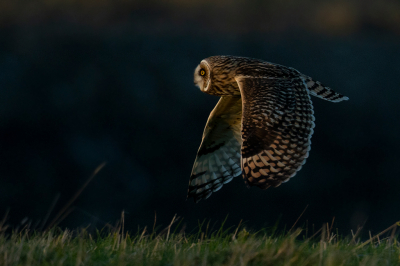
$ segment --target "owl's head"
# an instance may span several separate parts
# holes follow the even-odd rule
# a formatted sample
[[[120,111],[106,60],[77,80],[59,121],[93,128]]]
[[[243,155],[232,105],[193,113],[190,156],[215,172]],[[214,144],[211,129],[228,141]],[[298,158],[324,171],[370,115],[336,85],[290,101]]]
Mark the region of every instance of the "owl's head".
[[[199,87],[202,92],[207,92],[210,87],[211,75],[211,70],[210,66],[206,60],[202,60],[200,64],[196,67],[194,74],[194,82],[197,87]]]
[[[214,56],[202,60],[195,70],[194,75],[194,82],[196,86],[200,88],[201,91],[211,95],[224,96],[241,95],[236,80],[234,79],[236,70],[236,65],[232,57],[226,56]]]

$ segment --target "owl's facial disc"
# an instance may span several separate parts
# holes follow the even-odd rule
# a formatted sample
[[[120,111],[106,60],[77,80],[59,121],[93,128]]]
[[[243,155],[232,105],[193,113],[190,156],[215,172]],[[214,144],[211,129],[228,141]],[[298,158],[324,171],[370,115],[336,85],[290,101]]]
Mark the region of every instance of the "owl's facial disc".
[[[194,81],[195,85],[199,87],[201,91],[205,92],[208,90],[210,83],[210,68],[208,64],[204,59],[196,68],[194,74]]]

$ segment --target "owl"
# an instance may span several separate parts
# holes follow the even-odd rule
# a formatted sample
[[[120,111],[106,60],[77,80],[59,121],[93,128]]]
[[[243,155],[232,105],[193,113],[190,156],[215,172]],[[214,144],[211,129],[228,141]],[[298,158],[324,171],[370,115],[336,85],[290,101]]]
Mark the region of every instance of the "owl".
[[[291,178],[302,168],[309,154],[314,125],[314,113],[310,95],[332,102],[340,102],[349,98],[336,92],[295,69],[257,59],[232,56],[213,56],[203,60],[196,68],[194,74],[194,82],[202,92],[221,97],[208,118],[189,181],[188,197],[193,197],[196,203],[202,199],[206,199],[214,192],[218,191],[235,177],[241,174],[247,187],[254,186],[264,189],[271,187],[277,187]]]

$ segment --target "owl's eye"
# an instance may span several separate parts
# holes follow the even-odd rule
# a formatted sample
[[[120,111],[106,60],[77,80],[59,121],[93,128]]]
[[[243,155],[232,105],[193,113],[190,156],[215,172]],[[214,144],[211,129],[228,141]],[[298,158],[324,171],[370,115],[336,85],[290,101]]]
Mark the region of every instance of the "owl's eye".
[[[200,73],[201,76],[204,76],[206,72],[205,71],[204,69],[201,69],[199,73]]]

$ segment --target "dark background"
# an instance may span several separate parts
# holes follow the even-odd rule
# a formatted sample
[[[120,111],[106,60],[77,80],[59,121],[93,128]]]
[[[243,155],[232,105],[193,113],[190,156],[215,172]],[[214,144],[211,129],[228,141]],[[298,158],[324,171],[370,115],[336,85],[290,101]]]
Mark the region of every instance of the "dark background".
[[[400,103],[400,1],[300,1],[288,0],[254,1],[174,0],[161,2],[112,0],[6,1],[0,3],[0,216],[9,210],[8,223],[16,227],[26,217],[34,224],[41,223],[58,193],[60,197],[50,217],[54,216],[80,188],[98,165],[105,161],[106,165],[73,204],[75,208],[60,225],[64,227],[92,226],[100,228],[119,219],[122,209],[126,212],[126,227],[131,229],[152,225],[157,212],[157,224],[167,225],[175,214],[182,217],[189,227],[196,227],[198,220],[210,219],[219,223],[229,214],[227,223],[233,225],[244,219],[249,227],[256,229],[274,224],[279,220],[280,227],[291,226],[307,205],[310,205],[298,224],[304,224],[306,220],[317,227],[335,217],[336,225],[345,235],[366,221],[365,227],[377,233],[400,219],[399,120]],[[205,201],[195,204],[186,198],[188,180],[207,118],[218,99],[202,93],[193,84],[193,70],[202,59],[212,55],[232,55],[252,57],[293,67],[349,97],[351,101],[335,104],[314,98],[316,125],[310,156],[302,170],[289,182],[276,189],[246,188],[240,177],[235,179]]]

